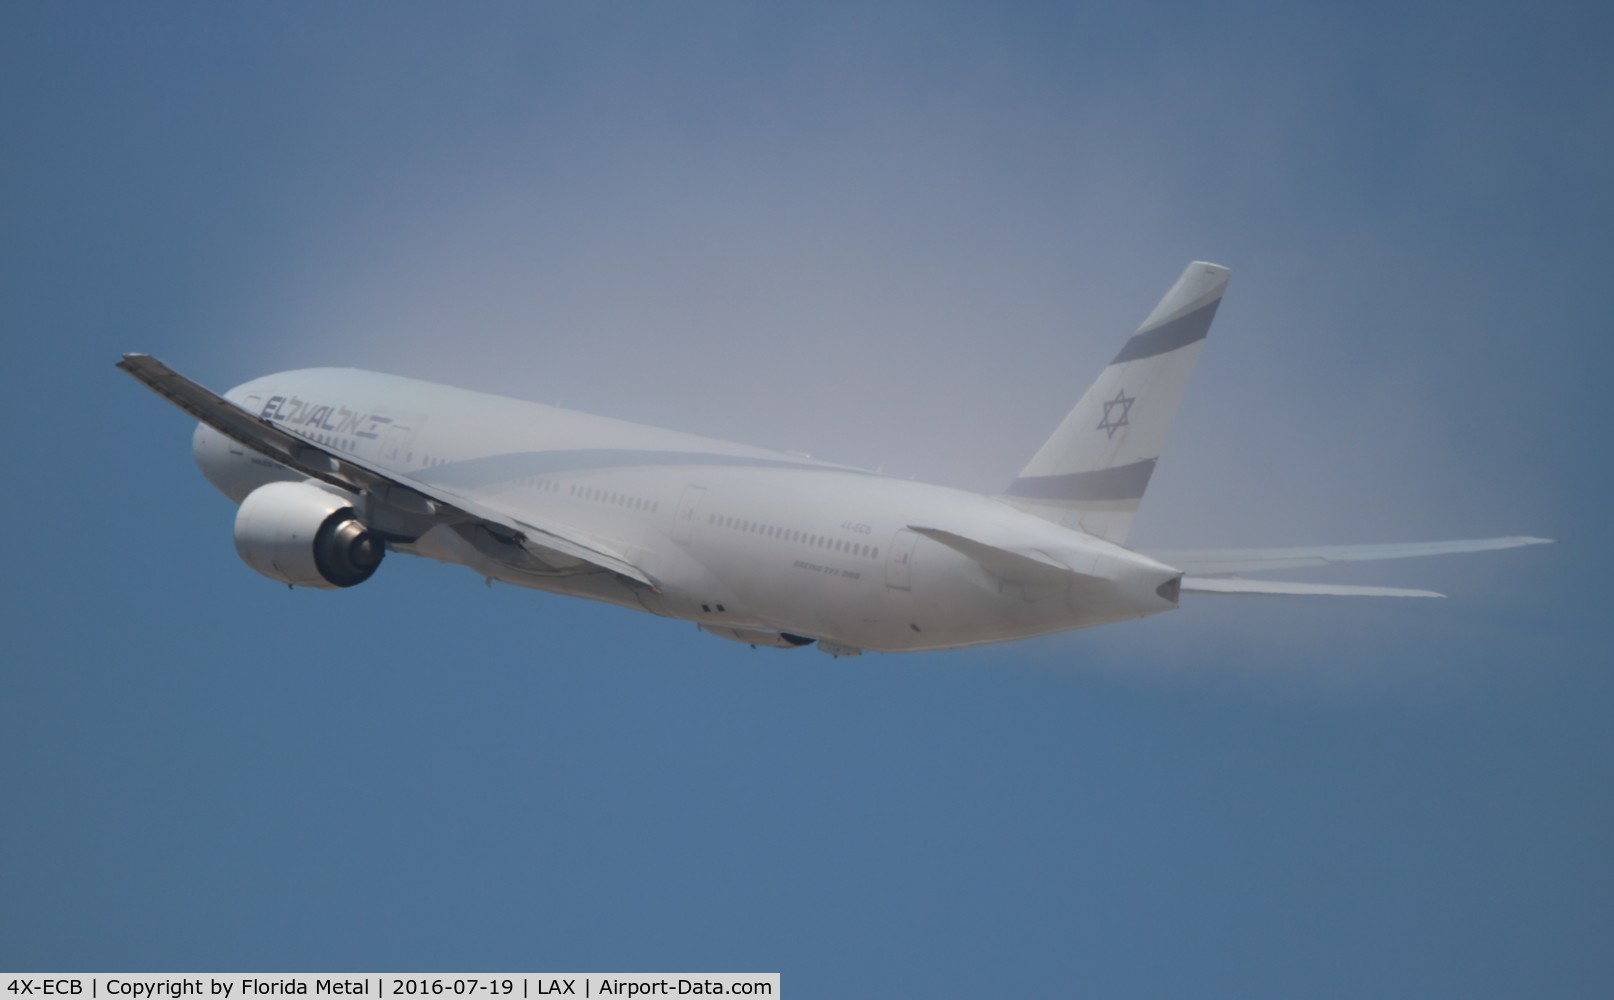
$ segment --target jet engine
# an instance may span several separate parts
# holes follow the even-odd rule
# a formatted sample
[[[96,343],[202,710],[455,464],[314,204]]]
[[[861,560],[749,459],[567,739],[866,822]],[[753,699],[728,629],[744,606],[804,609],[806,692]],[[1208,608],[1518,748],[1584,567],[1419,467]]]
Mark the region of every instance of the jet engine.
[[[291,585],[328,589],[345,588],[366,581],[375,571],[385,554],[385,543],[357,519],[352,500],[308,482],[269,482],[250,492],[241,504],[234,525],[234,540],[238,554],[249,566],[267,577]]]

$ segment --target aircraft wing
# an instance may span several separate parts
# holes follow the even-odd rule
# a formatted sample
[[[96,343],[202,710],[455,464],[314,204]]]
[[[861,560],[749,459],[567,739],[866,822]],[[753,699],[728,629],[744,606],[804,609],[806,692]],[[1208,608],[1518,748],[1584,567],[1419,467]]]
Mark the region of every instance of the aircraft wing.
[[[1180,550],[1148,552],[1150,557],[1192,574],[1216,575],[1316,567],[1345,562],[1383,560],[1496,550],[1536,544],[1551,543],[1551,539],[1526,536],[1512,536],[1487,539],[1358,545],[1279,548]]]
[[[1077,572],[1046,554],[1028,546],[1010,547],[990,544],[940,529],[910,524],[908,529],[932,539],[969,557],[990,571],[1009,580],[1044,583],[1069,580]]]
[[[449,524],[480,524],[498,538],[514,541],[541,559],[558,555],[622,575],[655,589],[655,583],[641,570],[597,542],[559,523],[536,523],[498,511],[435,485],[428,485],[403,474],[381,469],[352,455],[305,440],[248,411],[173,370],[147,354],[126,354],[116,366],[200,421],[224,435],[299,473],[349,491],[362,493],[406,513]]]

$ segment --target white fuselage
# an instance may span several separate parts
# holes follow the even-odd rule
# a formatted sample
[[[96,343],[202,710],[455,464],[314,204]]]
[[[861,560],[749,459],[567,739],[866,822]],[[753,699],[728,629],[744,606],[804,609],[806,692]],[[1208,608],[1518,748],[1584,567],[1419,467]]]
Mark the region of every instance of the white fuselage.
[[[830,652],[921,650],[995,642],[1139,617],[1175,608],[1175,570],[1114,544],[1047,521],[988,496],[892,478],[761,449],[408,379],[356,370],[316,369],[269,375],[233,389],[226,398],[298,436],[455,495],[513,513],[565,524],[617,552],[655,581],[653,588],[602,570],[561,575],[537,571],[450,525],[437,525],[416,538],[388,540],[392,550],[465,565],[490,579],[613,603],[691,621],[732,639],[780,633],[818,640]],[[238,503],[258,485],[302,476],[200,425],[193,446],[198,464],[211,483]],[[1075,573],[1017,574],[911,529],[917,526],[991,544],[1006,538],[1021,549],[1052,553]]]

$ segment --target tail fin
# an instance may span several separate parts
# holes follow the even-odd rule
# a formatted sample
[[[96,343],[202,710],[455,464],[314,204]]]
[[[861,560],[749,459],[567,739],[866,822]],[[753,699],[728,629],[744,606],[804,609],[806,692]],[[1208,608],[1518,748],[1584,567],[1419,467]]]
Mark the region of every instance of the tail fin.
[[[1001,497],[1027,512],[1119,544],[1124,543],[1230,275],[1230,269],[1211,263],[1194,261],[1181,276]]]

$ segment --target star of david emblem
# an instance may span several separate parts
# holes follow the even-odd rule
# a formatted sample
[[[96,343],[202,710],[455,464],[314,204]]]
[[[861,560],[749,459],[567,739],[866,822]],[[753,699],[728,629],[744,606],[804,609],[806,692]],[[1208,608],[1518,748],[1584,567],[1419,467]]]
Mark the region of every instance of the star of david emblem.
[[[1103,403],[1104,409],[1103,420],[1098,424],[1096,429],[1105,430],[1109,438],[1113,438],[1115,432],[1129,424],[1128,416],[1131,406],[1137,397],[1127,397],[1123,388],[1114,399]]]

